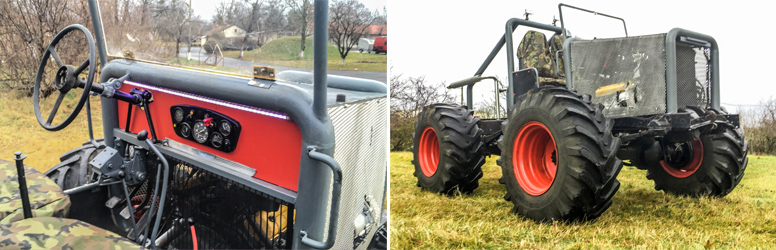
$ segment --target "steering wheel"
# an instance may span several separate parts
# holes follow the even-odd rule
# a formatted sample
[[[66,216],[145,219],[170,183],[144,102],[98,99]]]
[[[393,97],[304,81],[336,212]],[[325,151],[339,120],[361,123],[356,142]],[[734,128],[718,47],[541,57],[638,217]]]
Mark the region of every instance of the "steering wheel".
[[[57,34],[48,46],[42,57],[35,79],[33,97],[34,111],[37,119],[40,125],[47,130],[52,131],[57,131],[62,129],[69,125],[77,116],[83,107],[89,95],[96,70],[96,58],[95,43],[91,34],[87,28],[79,24],[74,24],[66,27]],[[69,64],[65,64],[60,58],[56,51],[56,46],[65,35],[75,31],[81,31],[86,37],[89,48],[89,57],[77,67]],[[43,119],[40,109],[40,100],[41,82],[47,62],[49,61],[52,56],[59,68],[54,79],[55,86],[59,94],[47,119]],[[84,88],[83,93],[75,108],[67,117],[64,121],[56,125],[51,124],[64,98],[69,91],[77,88]],[[88,66],[89,69],[86,81],[78,77]]]

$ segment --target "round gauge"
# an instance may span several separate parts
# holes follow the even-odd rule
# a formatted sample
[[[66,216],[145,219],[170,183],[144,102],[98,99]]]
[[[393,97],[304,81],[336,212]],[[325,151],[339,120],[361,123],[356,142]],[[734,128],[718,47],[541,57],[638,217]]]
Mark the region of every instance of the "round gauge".
[[[215,133],[214,133],[211,139],[211,141],[212,145],[216,148],[220,148],[223,144],[224,137],[219,133],[217,132]]]
[[[191,126],[187,123],[182,123],[182,124],[181,128],[180,133],[182,137],[187,138],[191,135]]]
[[[228,136],[229,135],[231,131],[231,127],[230,123],[226,121],[222,121],[219,127],[219,130],[224,136]]]
[[[196,141],[203,144],[207,142],[208,137],[209,137],[207,128],[204,123],[203,121],[197,121],[194,125],[193,129],[195,142]]]
[[[177,123],[182,122],[184,118],[184,113],[182,109],[180,108],[176,108],[174,112],[174,118]]]

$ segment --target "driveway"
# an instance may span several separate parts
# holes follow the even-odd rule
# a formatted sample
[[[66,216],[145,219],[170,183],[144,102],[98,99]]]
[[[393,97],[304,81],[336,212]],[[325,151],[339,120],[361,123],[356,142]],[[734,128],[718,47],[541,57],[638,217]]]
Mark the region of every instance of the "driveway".
[[[328,70],[328,74],[336,75],[360,78],[369,79],[387,83],[387,73],[383,72],[353,71],[332,70]],[[251,61],[225,57],[223,66],[247,70],[251,71],[254,65],[258,65],[260,64]],[[205,61],[209,54],[199,47],[191,47],[191,60],[198,61]],[[306,71],[310,71],[310,69],[289,67],[283,66],[261,64],[263,66],[270,66],[275,68],[277,72],[289,70]],[[180,51],[179,56],[186,59],[187,48],[183,47]]]

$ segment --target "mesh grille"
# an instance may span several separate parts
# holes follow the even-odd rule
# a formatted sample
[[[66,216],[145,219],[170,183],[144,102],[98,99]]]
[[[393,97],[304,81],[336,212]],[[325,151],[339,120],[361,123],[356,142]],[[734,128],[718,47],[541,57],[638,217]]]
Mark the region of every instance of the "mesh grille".
[[[679,43],[677,45],[677,100],[678,108],[683,108],[687,106],[707,107],[709,100],[709,87],[711,83],[709,49],[704,47],[693,47]]]
[[[172,166],[166,206],[159,235],[168,234],[168,248],[179,249],[193,249],[191,226],[194,226],[200,249],[246,249],[289,248],[293,231],[294,205],[288,203],[252,189],[176,159],[169,159]]]
[[[334,159],[340,164],[343,174],[343,184],[338,222],[338,232],[335,243],[332,249],[354,249],[354,222],[357,216],[362,213],[365,202],[365,196],[371,196],[377,204],[372,204],[377,211],[374,215],[374,222],[370,227],[367,239],[371,239],[380,221],[382,206],[385,196],[384,190],[386,186],[388,121],[387,120],[387,98],[379,97],[354,102],[330,106],[328,112],[332,120],[334,128],[336,145]],[[370,242],[359,244],[358,249],[365,249]]]
[[[657,114],[666,112],[665,56],[665,34],[652,35],[621,38],[571,41],[571,60],[573,83],[573,87],[578,93],[591,95],[594,103],[599,103],[605,106],[604,114],[611,118]],[[631,81],[626,91],[596,97],[596,91],[601,87]]]

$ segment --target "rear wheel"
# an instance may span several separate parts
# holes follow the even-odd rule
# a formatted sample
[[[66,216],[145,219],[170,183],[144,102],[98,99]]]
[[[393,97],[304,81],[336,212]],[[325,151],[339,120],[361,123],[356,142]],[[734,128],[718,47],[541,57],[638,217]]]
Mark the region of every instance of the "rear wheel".
[[[647,178],[655,181],[655,189],[674,194],[695,197],[706,195],[717,196],[724,196],[731,192],[743,177],[748,160],[747,155],[747,146],[742,128],[725,123],[718,123],[719,128],[710,135],[702,135],[699,140],[689,142],[669,144],[663,144],[664,159],[658,163],[647,167]]]
[[[482,176],[481,167],[485,161],[482,151],[483,145],[479,138],[483,132],[477,125],[479,119],[472,116],[473,112],[461,106],[445,104],[434,104],[426,107],[420,112],[413,136],[413,150],[415,170],[414,174],[418,179],[417,185],[425,190],[448,194],[455,194],[457,190],[463,193],[470,193],[478,187],[478,181]]]
[[[61,163],[46,171],[45,175],[56,182],[63,190],[67,190],[97,181],[98,175],[89,166],[89,162],[101,152],[105,147],[104,140],[101,138],[95,140],[98,145],[95,145],[90,142],[85,142],[82,146],[64,154],[60,157]],[[72,202],[68,218],[76,219],[87,222],[99,227],[118,233],[123,231],[117,228],[110,217],[110,210],[104,205],[108,197],[107,188],[93,189],[95,190],[81,192],[69,195]]]
[[[537,221],[573,221],[598,218],[612,203],[611,199],[620,186],[616,178],[622,166],[622,161],[615,156],[620,144],[619,138],[613,137],[611,133],[614,122],[602,115],[602,106],[591,104],[589,96],[582,96],[563,88],[538,88],[518,97],[516,102],[509,112],[508,120],[502,124],[503,137],[499,144],[502,154],[498,161],[504,175],[500,181],[506,185],[507,191],[505,198],[514,204],[513,212]]]
[[[95,141],[99,144],[96,146],[90,142],[86,142],[80,147],[63,154],[60,158],[61,162],[45,172],[45,175],[56,182],[59,186],[65,190],[80,186],[92,182],[92,177],[94,177],[94,173],[89,167],[88,163],[105,147],[104,140],[101,138]]]

